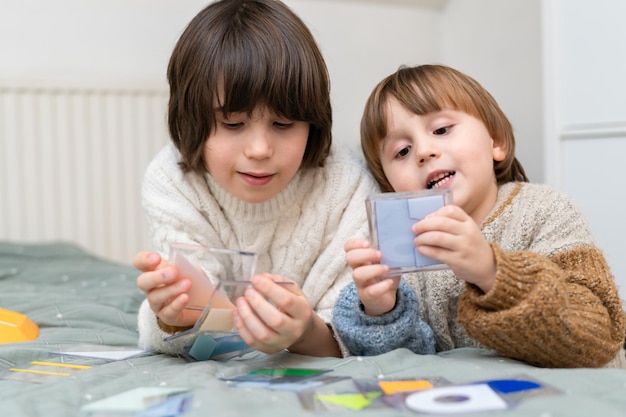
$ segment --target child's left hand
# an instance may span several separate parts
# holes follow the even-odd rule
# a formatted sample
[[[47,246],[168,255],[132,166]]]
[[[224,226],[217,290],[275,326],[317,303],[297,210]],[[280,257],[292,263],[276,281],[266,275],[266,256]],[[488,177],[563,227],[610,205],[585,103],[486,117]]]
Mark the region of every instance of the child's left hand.
[[[242,339],[249,345],[257,350],[270,354],[286,349],[301,339],[312,326],[316,316],[303,293],[296,283],[285,285],[279,285],[274,281],[289,281],[279,276],[264,273],[256,275],[252,278],[252,287],[247,289],[244,296],[239,298],[236,302],[237,309],[233,314],[235,325]]]
[[[366,314],[372,316],[379,316],[392,310],[396,304],[396,297],[400,279],[399,276],[391,278],[384,277],[390,271],[388,266],[380,263],[383,254],[378,250],[371,248],[369,241],[362,239],[351,239],[343,246],[346,253],[346,261],[353,270],[353,278],[359,298]]]
[[[482,234],[479,227],[471,217],[462,209],[455,205],[446,205],[412,226],[412,230],[417,236],[415,240],[416,248],[421,254],[447,264],[459,278],[476,285],[486,293],[491,289],[495,281],[496,268],[493,252],[489,244]]]

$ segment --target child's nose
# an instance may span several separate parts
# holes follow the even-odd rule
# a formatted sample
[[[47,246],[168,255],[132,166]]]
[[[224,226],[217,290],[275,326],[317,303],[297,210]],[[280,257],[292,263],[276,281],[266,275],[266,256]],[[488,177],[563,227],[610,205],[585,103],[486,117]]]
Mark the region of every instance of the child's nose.
[[[434,153],[431,153],[431,154],[424,156],[420,157],[419,161],[418,161],[420,165],[421,165],[427,162],[428,160],[436,158],[438,156]]]
[[[429,160],[438,158],[440,154],[439,150],[431,143],[429,142],[419,147],[416,153],[416,157],[418,165],[422,165],[429,161]]]
[[[245,153],[246,157],[256,159],[263,159],[271,156],[273,151],[271,136],[269,132],[265,129],[255,129],[247,141],[246,146]]]

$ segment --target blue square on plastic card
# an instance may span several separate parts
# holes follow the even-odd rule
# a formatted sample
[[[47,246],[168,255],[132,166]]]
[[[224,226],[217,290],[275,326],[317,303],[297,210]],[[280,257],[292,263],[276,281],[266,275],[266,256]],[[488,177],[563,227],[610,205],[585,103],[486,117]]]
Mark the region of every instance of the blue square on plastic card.
[[[415,236],[411,229],[412,225],[438,209],[451,202],[451,190],[436,190],[429,191],[406,193],[391,193],[377,194],[369,198],[367,203],[370,229],[374,244],[383,254],[381,262],[391,268],[390,275],[394,275],[424,269],[438,269],[446,267],[438,261],[420,254],[415,247],[414,241]]]

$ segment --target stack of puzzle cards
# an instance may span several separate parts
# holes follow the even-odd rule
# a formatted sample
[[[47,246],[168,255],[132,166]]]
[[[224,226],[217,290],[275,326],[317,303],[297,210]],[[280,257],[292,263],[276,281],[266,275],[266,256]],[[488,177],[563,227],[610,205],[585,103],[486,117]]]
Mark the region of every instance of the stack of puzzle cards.
[[[428,190],[413,192],[389,193],[380,193],[369,196],[366,201],[369,226],[373,247],[381,251],[382,255],[381,263],[389,266],[389,276],[400,275],[404,273],[426,270],[445,269],[446,265],[436,260],[420,254],[417,250],[414,243],[415,235],[411,229],[414,224],[433,212],[452,202],[452,192],[448,188],[438,190]]]

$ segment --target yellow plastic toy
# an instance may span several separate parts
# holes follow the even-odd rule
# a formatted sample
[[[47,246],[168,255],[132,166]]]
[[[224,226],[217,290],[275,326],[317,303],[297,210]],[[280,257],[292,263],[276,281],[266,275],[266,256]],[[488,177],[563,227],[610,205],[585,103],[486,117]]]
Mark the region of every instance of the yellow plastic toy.
[[[0,343],[7,343],[20,342],[34,340],[38,337],[39,331],[39,327],[24,314],[0,308]]]

